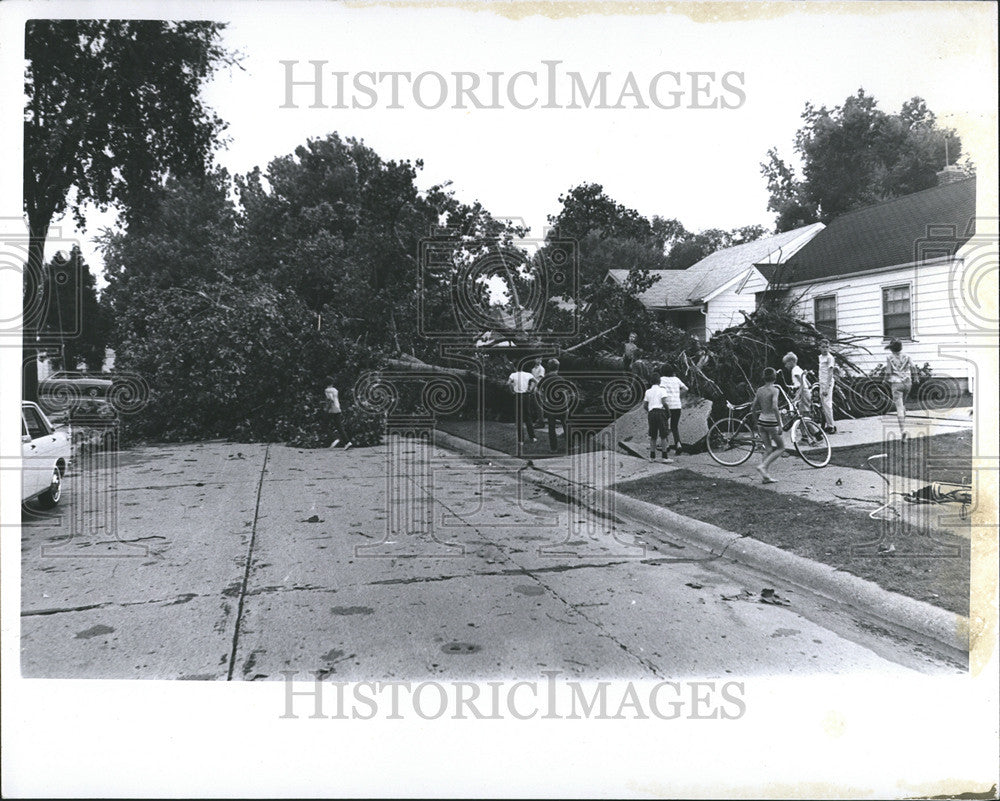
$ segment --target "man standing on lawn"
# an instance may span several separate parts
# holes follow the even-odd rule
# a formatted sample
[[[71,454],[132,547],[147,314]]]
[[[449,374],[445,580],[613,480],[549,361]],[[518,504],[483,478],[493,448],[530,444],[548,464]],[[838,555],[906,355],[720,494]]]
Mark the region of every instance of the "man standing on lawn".
[[[511,373],[507,381],[508,386],[514,394],[515,403],[514,418],[517,434],[518,451],[520,451],[523,441],[521,421],[526,427],[529,439],[532,443],[537,442],[534,431],[532,419],[533,410],[530,403],[535,385],[535,380],[532,373],[519,369]]]
[[[669,450],[667,428],[667,391],[661,384],[660,370],[656,370],[656,375],[649,389],[645,393],[643,405],[647,413],[649,442],[649,457],[652,462],[656,460],[657,441],[660,440],[660,448],[663,463],[673,463],[668,457]]]
[[[545,368],[542,364],[542,359],[540,356],[535,358],[531,372],[535,382],[535,388],[533,394],[532,414],[535,415],[536,425],[540,427],[544,424],[545,419],[539,396],[539,388],[546,372]]]
[[[552,406],[557,399],[557,392],[549,392],[549,385],[556,383],[559,379],[558,373],[560,365],[558,359],[552,358],[547,363],[547,372],[541,380],[538,390],[538,396],[547,420],[550,451],[554,453],[557,449],[557,423],[562,426],[564,436],[568,439],[567,428],[567,413],[565,409],[553,411]],[[547,393],[550,395],[549,400],[550,409],[546,410],[543,401]]]

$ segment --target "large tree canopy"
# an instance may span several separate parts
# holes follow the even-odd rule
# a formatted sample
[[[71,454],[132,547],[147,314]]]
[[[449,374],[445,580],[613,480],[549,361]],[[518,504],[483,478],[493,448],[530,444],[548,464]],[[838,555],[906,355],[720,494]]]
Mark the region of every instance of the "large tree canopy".
[[[210,22],[181,22],[66,19],[28,21],[25,34],[24,205],[30,234],[26,293],[46,293],[49,289],[43,266],[45,242],[52,221],[70,211],[82,228],[87,203],[102,209],[117,205],[127,226],[148,212],[151,193],[168,176],[204,175],[225,124],[201,100],[200,89],[217,67],[234,59],[218,44],[222,24]],[[51,320],[33,320],[25,325],[24,345],[27,353],[33,352],[35,334],[51,327]],[[24,397],[34,398],[38,384],[34,359],[27,359],[24,380]],[[26,305],[36,299],[25,296]]]
[[[921,98],[915,97],[904,103],[899,113],[889,114],[878,108],[875,98],[861,90],[832,109],[806,104],[802,117],[804,124],[796,134],[794,148],[802,162],[802,177],[771,148],[761,166],[770,194],[768,209],[778,213],[776,229],[780,232],[818,221],[827,222],[840,214],[889,198],[911,193],[937,185],[936,173],[947,164],[955,164],[961,154],[961,142],[954,130],[938,127],[936,117]]]
[[[233,59],[218,43],[222,23],[192,22],[69,20],[34,20],[27,23],[25,46],[27,64],[25,78],[24,203],[33,235],[44,236],[51,219],[71,210],[83,226],[82,206],[89,202],[103,208],[119,203],[129,215],[141,210],[143,194],[167,174],[184,175],[204,173],[224,124],[200,98],[201,87],[219,65]]]

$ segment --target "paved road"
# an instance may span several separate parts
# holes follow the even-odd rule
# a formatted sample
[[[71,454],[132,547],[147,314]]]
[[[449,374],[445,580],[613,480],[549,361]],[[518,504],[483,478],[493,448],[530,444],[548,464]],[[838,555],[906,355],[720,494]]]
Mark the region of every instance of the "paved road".
[[[28,677],[171,678],[210,680],[281,679],[283,670],[338,679],[539,678],[542,670],[557,670],[566,677],[623,678],[912,671],[958,673],[960,667],[825,603],[755,576],[670,537],[621,518],[596,516],[523,480],[509,468],[406,440],[397,447],[333,451],[218,442],[139,449],[77,466],[68,479],[60,515],[25,516],[22,541],[22,671]],[[760,603],[760,591],[773,588],[783,605]]]

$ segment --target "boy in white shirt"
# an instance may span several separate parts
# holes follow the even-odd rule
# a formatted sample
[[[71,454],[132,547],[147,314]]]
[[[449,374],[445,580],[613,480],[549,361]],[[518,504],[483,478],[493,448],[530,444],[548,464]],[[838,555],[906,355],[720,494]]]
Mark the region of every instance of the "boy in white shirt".
[[[515,402],[515,424],[517,431],[517,439],[519,452],[523,443],[522,428],[519,421],[523,421],[531,442],[536,442],[532,417],[533,412],[528,402],[532,397],[535,384],[535,380],[531,373],[519,369],[511,373],[507,381],[508,386],[514,394]]]
[[[661,444],[661,452],[663,461],[670,464],[673,460],[668,459],[666,404],[666,391],[661,385],[657,375],[655,380],[645,394],[643,404],[647,413],[649,442],[649,459],[655,462],[658,438]]]
[[[791,396],[792,403],[794,403],[802,416],[808,416],[810,412],[810,400],[811,394],[805,372],[798,364],[797,355],[790,351],[783,358],[783,367],[782,375],[786,388]]]
[[[344,450],[350,449],[352,445],[347,436],[344,429],[342,419],[342,411],[339,400],[339,393],[335,385],[335,379],[331,377],[327,386],[324,391],[327,402],[327,410],[331,416],[334,429],[336,433],[330,448],[336,448],[340,442],[344,442]]]
[[[679,435],[679,423],[682,407],[680,395],[682,390],[686,392],[688,388],[676,374],[672,366],[665,364],[661,369],[660,387],[665,390],[665,406],[669,424],[669,428],[673,436],[675,452],[679,456],[682,447]]]

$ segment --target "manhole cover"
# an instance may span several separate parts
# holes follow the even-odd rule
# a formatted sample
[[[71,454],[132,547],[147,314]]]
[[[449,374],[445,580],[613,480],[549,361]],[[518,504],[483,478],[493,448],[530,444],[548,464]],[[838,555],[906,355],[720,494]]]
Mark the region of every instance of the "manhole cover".
[[[452,642],[444,645],[441,650],[446,653],[453,654],[468,654],[475,653],[481,650],[480,646],[474,644],[462,642]]]

